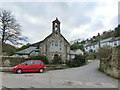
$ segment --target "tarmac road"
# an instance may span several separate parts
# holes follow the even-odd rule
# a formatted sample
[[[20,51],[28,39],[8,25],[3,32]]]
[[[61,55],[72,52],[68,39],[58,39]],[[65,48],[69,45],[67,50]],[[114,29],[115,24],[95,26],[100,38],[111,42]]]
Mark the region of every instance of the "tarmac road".
[[[75,68],[66,69],[62,70],[56,70],[48,71],[44,73],[28,73],[16,74],[11,72],[0,72],[1,73],[2,73],[2,87],[5,88],[118,88],[118,80],[116,79],[114,79],[106,75],[98,70],[99,65],[99,61],[97,60],[96,60],[86,65],[81,67]]]

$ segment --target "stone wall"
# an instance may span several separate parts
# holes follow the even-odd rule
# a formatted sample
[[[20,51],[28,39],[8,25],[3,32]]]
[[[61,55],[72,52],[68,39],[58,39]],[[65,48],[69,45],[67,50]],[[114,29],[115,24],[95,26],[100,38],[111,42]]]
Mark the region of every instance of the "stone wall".
[[[2,55],[2,42],[0,38],[0,55]]]
[[[108,55],[110,56],[106,58],[101,58],[100,61],[100,70],[104,72],[106,74],[111,76],[115,78],[119,78],[120,80],[120,77],[118,76],[120,76],[118,72],[120,69],[119,58],[120,60],[120,46],[118,46],[113,48],[112,49],[112,54]]]
[[[7,56],[3,56],[2,59],[2,65],[0,65],[0,66],[5,67],[11,67],[22,63],[26,61],[24,58],[17,57]]]

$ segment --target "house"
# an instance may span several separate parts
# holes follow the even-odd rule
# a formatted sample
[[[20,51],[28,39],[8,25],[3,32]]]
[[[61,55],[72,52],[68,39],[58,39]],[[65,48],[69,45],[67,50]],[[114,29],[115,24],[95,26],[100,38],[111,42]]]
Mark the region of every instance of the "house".
[[[16,52],[15,52],[13,56],[16,56],[28,58],[30,56],[35,56],[39,54],[39,49],[37,49],[37,47],[30,46],[30,47],[20,51]]]
[[[99,46],[98,42],[94,42],[96,43],[89,43],[84,45],[84,48],[85,52],[89,52],[90,50],[94,50],[92,51],[97,52],[97,50],[99,47]]]
[[[102,40],[100,40],[100,46],[99,46],[99,42],[92,43],[88,43],[84,45],[85,52],[89,52],[91,50],[95,51],[93,52],[98,52],[96,51],[100,48],[98,47],[108,46],[115,47],[115,46],[119,46],[120,44],[120,37],[115,37],[117,38],[109,38]]]
[[[84,53],[81,49],[78,49],[74,50],[70,50],[70,55],[69,53],[70,57],[69,55],[70,59],[71,60],[75,58],[75,55],[81,55],[79,54],[83,55]]]

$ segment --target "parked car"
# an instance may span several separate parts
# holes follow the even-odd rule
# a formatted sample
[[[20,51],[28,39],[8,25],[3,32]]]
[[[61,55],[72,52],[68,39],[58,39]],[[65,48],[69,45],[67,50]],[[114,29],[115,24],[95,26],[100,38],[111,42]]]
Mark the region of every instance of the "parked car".
[[[23,72],[38,72],[43,73],[46,68],[44,64],[41,60],[29,60],[21,64],[17,65],[13,68],[13,71],[19,74]]]

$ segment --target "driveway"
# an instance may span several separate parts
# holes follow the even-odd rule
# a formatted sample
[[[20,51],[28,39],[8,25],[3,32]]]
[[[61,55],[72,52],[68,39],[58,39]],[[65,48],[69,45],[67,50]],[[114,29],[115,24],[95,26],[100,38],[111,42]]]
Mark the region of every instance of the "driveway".
[[[62,70],[58,70],[48,71],[44,73],[29,73],[15,74],[11,72],[0,72],[1,73],[2,73],[2,87],[5,88],[118,88],[118,80],[116,79],[114,79],[106,75],[98,70],[99,65],[99,61],[97,60],[96,60],[86,65],[81,67],[75,68],[66,69]]]

